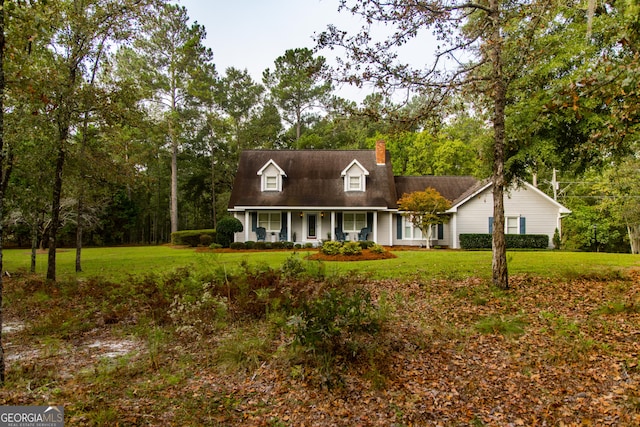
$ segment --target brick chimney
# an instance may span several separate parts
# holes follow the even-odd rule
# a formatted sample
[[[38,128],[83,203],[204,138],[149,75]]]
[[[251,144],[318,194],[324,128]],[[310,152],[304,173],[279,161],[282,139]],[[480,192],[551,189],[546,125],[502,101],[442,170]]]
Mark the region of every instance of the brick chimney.
[[[377,141],[376,142],[376,161],[377,165],[385,165],[386,155],[386,148],[385,141],[383,140],[379,140]]]

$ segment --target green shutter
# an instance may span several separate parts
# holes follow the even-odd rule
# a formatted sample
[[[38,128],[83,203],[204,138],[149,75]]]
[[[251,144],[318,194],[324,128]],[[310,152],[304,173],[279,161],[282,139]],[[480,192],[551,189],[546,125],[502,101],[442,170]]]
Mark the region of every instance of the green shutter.
[[[493,232],[493,225],[494,219],[493,217],[489,217],[488,219],[489,227],[488,225],[489,230],[489,234],[492,234]]]
[[[399,239],[401,240],[403,236],[402,233],[403,229],[402,222],[402,215],[396,215],[397,235],[397,239]]]

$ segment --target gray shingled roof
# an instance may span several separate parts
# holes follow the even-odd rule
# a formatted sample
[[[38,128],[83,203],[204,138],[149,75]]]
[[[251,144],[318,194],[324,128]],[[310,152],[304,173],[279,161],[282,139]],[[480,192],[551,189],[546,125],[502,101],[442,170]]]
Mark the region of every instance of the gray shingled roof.
[[[399,198],[404,194],[408,194],[418,191],[422,191],[430,187],[435,189],[444,197],[454,204],[462,196],[466,194],[469,189],[475,186],[478,182],[474,177],[470,176],[402,176],[395,177],[396,191]]]
[[[397,197],[390,156],[387,150],[385,165],[376,165],[375,150],[249,150],[241,152],[238,170],[229,203],[231,209],[252,206],[279,207],[312,207],[316,208],[331,207],[359,208],[376,207],[396,208]],[[369,172],[366,183],[366,192],[345,192],[343,178],[340,173],[355,159]],[[261,177],[256,173],[272,159],[286,174],[281,192],[261,192]]]

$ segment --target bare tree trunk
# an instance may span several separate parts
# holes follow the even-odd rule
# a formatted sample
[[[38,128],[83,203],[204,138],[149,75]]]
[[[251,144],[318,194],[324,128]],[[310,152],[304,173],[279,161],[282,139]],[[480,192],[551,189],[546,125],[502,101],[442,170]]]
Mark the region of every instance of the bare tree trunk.
[[[627,225],[627,228],[630,242],[631,250],[632,254],[640,254],[640,225]]]
[[[32,227],[31,238],[31,254],[30,273],[36,273],[37,250],[38,248],[38,223],[37,219],[35,219]]]
[[[215,177],[215,162],[213,144],[211,144],[211,194],[212,200],[211,204],[212,222],[214,230],[217,226],[217,220],[216,218],[217,214],[216,209],[216,200]]]
[[[498,0],[490,0],[489,5],[491,10],[492,34],[489,43],[489,54],[493,69],[492,78],[492,94],[494,105],[493,123],[494,131],[494,152],[492,182],[493,186],[493,213],[494,217],[492,250],[493,254],[492,267],[493,284],[502,289],[508,289],[508,270],[506,258],[505,221],[504,215],[505,159],[505,122],[506,88],[505,78],[503,74],[502,55],[502,41],[500,31],[500,8]]]
[[[59,137],[53,190],[51,214],[51,225],[49,233],[48,251],[47,280],[56,281],[56,260],[57,238],[59,224],[63,178],[63,171],[65,160],[65,147],[68,131],[68,123],[65,119],[65,123],[59,123]]]

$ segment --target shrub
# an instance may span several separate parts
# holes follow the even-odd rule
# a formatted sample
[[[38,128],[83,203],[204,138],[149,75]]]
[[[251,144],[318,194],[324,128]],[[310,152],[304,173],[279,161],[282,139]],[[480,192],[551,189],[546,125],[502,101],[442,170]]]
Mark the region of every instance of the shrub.
[[[208,247],[212,242],[213,244],[213,236],[212,236],[208,234],[201,234],[199,238],[200,242],[200,245]]]
[[[373,253],[377,254],[381,254],[385,252],[385,248],[382,246],[378,244],[373,244],[372,246],[371,244],[370,251]]]
[[[294,247],[294,243],[292,242],[283,242],[283,245],[285,249],[293,249]]]
[[[349,241],[351,242],[345,242],[342,246],[342,247],[340,251],[343,255],[359,255],[362,253],[362,249],[359,243],[357,242]]]
[[[549,238],[547,235],[521,234],[505,234],[506,246],[509,249],[544,249],[548,248]],[[460,244],[463,249],[492,249],[492,234],[460,234]]]
[[[216,230],[210,229],[208,230],[184,230],[172,233],[171,234],[171,243],[174,245],[188,245],[194,247],[202,244],[201,240],[203,235],[208,236],[212,242],[216,234]]]
[[[222,245],[221,245],[217,243],[211,243],[209,246],[210,249],[218,249],[222,248]]]
[[[298,243],[297,242],[294,246],[295,249],[300,249],[302,248],[302,244]]]
[[[234,233],[243,231],[243,226],[241,222],[236,218],[231,216],[226,216],[219,221],[217,225],[216,232],[216,238],[217,242],[225,247],[229,247],[229,246],[233,240],[233,235]]]
[[[255,242],[254,248],[258,250],[262,250],[266,249],[266,242],[262,241],[257,241],[259,242]]]
[[[331,289],[318,299],[303,302],[301,309],[298,314],[291,316],[288,323],[292,328],[296,343],[315,353],[324,353],[335,355],[342,353],[348,348],[354,348],[349,344],[355,338],[355,334],[363,332],[374,333],[379,331],[381,326],[376,306],[372,302],[370,293],[363,290],[357,290],[348,296],[343,290]]]
[[[459,234],[461,248],[466,249],[492,249],[492,234]]]
[[[364,249],[368,249],[374,245],[375,245],[375,242],[367,240],[363,240],[365,241],[360,241],[358,242],[361,248]]]
[[[313,248],[313,244],[309,242],[308,242],[304,244],[304,248]]]
[[[243,243],[245,243],[246,249],[255,249],[255,246],[256,242],[254,241],[247,241]]]
[[[233,242],[228,246],[232,249],[237,250],[242,250],[246,249],[246,244],[243,242]]]
[[[342,244],[341,242],[333,241],[326,241],[328,242],[324,242],[321,248],[321,253],[325,254],[326,255],[337,255],[341,253]]]

